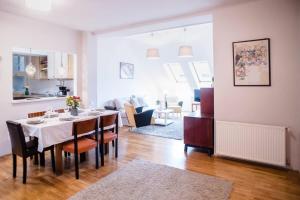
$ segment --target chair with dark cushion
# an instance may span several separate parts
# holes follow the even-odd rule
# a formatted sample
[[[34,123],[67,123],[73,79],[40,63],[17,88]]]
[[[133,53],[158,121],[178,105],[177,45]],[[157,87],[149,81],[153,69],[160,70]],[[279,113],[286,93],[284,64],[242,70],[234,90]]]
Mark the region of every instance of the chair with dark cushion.
[[[104,106],[104,109],[109,110],[117,110],[117,108],[113,106]]]
[[[132,104],[125,104],[124,106],[126,114],[128,118],[130,128],[131,127],[139,127],[151,125],[152,117],[154,110],[148,110],[141,112],[137,113],[137,111]]]
[[[136,112],[137,113],[141,113],[143,111],[143,107],[141,106],[142,107],[137,107],[135,108]]]
[[[41,166],[45,166],[45,152],[50,150],[51,154],[52,168],[54,173],[55,171],[55,160],[54,145],[44,148],[43,152],[41,153],[39,153],[40,159],[40,164]],[[41,117],[45,115],[46,113],[46,111],[42,111],[40,112],[36,112],[28,113],[28,118]],[[57,109],[59,110],[55,110],[55,112],[62,113],[64,112],[64,109]],[[31,137],[30,136],[30,140],[34,140],[37,138]],[[35,162],[37,165],[37,160],[39,159],[35,158],[36,161]]]
[[[82,121],[74,122],[73,125],[73,132],[74,140],[68,142],[63,145],[63,150],[66,152],[73,153],[75,158],[75,171],[76,179],[79,179],[79,171],[78,154],[82,153],[87,152],[92,149],[95,149],[96,169],[100,168],[99,167],[98,158],[99,160],[98,147],[98,119],[96,118],[92,118],[94,119],[90,119]],[[93,139],[86,137],[89,136],[92,135],[96,137]]]
[[[12,149],[13,163],[13,175],[14,179],[16,177],[17,169],[17,156],[19,156],[23,158],[23,181],[24,185],[26,183],[27,171],[27,158],[31,156],[39,154],[37,150],[38,146],[38,140],[36,139],[26,142],[22,126],[18,123],[11,121],[7,121],[6,123],[7,125],[10,137]]]

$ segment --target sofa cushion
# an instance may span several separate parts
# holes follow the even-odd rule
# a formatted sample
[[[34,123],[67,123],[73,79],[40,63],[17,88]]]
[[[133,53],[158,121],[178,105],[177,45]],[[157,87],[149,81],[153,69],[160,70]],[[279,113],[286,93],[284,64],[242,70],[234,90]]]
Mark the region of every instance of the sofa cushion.
[[[114,100],[108,100],[110,101],[106,101],[104,104],[104,106],[112,107],[116,107]]]
[[[131,104],[136,108],[137,107],[141,107],[140,103],[139,102],[137,97],[133,96],[130,98],[130,104]]]
[[[138,103],[139,101],[140,106],[145,107],[149,106],[148,105],[144,98],[145,97],[137,97]]]
[[[117,110],[125,109],[124,108],[124,104],[129,102],[129,99],[127,98],[116,98],[115,100],[114,98],[114,103],[115,105]]]

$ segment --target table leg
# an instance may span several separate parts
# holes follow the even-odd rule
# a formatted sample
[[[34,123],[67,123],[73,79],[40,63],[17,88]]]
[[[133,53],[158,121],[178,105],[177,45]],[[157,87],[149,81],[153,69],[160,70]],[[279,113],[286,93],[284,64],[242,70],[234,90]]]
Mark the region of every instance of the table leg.
[[[61,175],[63,172],[63,168],[62,155],[62,151],[63,147],[62,144],[56,144],[55,147],[55,159],[56,171],[56,175]]]
[[[167,125],[167,121],[168,115],[169,114],[165,113],[165,117],[164,124]]]

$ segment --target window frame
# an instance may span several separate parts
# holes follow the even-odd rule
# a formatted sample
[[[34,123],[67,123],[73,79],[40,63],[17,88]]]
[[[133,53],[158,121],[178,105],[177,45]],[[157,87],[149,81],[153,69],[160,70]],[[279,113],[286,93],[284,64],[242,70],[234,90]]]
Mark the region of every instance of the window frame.
[[[201,85],[201,83],[213,83],[212,77],[213,78],[211,71],[210,74],[211,79],[210,81],[204,80],[203,82],[200,78],[200,76],[197,71],[195,63],[199,62],[200,63],[204,63],[208,64],[209,70],[210,68],[210,66],[208,61],[193,61],[189,62],[189,63],[193,71],[191,72],[196,75],[197,81],[198,84]]]
[[[172,63],[165,63],[165,65],[168,69],[172,75],[172,76],[176,83],[186,83],[187,81],[186,75],[185,74],[182,68],[182,65],[180,63],[176,62]],[[179,66],[181,71],[182,71],[182,74],[179,74],[179,77],[182,77],[183,74],[184,80],[178,80],[173,68],[175,66],[171,66],[173,65],[171,64]]]

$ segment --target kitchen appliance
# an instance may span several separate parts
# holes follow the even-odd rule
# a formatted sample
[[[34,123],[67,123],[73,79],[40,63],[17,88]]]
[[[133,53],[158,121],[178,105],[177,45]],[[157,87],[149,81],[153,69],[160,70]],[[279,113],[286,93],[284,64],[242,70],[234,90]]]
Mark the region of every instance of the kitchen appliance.
[[[70,89],[66,89],[68,88],[65,86],[59,86],[59,95],[63,96],[67,96],[68,92],[70,92]]]

